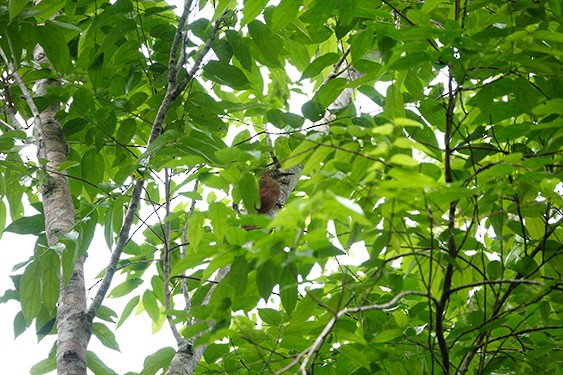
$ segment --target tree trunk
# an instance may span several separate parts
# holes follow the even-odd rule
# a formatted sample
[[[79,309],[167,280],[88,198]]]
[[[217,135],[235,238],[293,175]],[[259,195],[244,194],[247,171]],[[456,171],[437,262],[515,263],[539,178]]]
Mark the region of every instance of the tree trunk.
[[[75,212],[66,175],[58,171],[60,164],[66,161],[67,147],[60,124],[55,118],[60,108],[59,103],[52,103],[42,113],[35,117],[34,131],[36,137],[37,153],[39,161],[46,161],[43,165],[45,176],[41,182],[41,190],[45,219],[46,236],[49,246],[54,246],[59,240],[59,235],[65,234],[71,231],[74,225],[75,217]],[[86,374],[86,361],[87,345],[91,334],[89,329],[90,325],[85,323],[86,299],[83,266],[85,257],[81,257],[76,263],[72,276],[66,285],[61,272],[60,292],[57,313],[57,353],[56,358],[58,374]],[[58,81],[44,79],[37,82],[35,88],[35,93],[37,97],[46,95],[49,87],[59,86]],[[34,60],[36,64],[49,64],[47,58],[42,48],[38,45],[34,51]]]

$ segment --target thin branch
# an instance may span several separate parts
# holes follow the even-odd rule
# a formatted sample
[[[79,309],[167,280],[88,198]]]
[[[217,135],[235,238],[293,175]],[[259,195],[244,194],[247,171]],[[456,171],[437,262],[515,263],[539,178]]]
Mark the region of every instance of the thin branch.
[[[169,85],[177,85],[178,71],[183,61],[177,59],[178,55],[178,48],[180,43],[183,39],[183,34],[182,29],[186,26],[191,7],[193,0],[186,0],[184,3],[184,8],[181,16],[178,22],[178,27],[173,39],[170,51],[168,69],[168,81]]]
[[[222,22],[222,17],[219,18],[214,24],[210,32],[209,36],[193,64],[191,69],[188,74],[178,86],[177,93],[178,94],[183,91],[186,87],[191,81],[197,72],[199,70],[204,58],[209,51]]]
[[[196,72],[199,70],[205,56],[209,52],[211,45],[222,22],[222,16],[215,22],[208,38],[193,64],[192,68],[185,78],[178,84],[178,77],[180,72],[170,66],[177,64],[175,61],[176,55],[171,53],[171,57],[175,60],[169,62],[169,69],[173,69],[176,73],[173,80],[168,82],[168,85],[166,93],[161,105],[156,115],[154,123],[149,140],[149,144],[150,144],[159,137],[163,130],[164,119],[168,113],[173,102],[183,91],[195,76]],[[177,33],[181,33],[184,26],[184,24],[179,24],[177,31]],[[192,3],[188,0],[186,6]],[[184,12],[186,12],[188,8],[184,8]],[[146,160],[144,164],[148,164]],[[179,44],[180,39],[178,39]]]
[[[504,335],[496,337],[490,340],[490,342],[498,341],[503,340],[510,337],[517,336],[528,333],[542,331],[558,329],[563,329],[563,325],[553,325],[549,326],[545,326],[530,328]]]
[[[15,80],[20,88],[26,102],[34,117],[34,121],[39,125],[39,129],[42,130],[42,124],[39,111],[30,93],[22,79],[18,73],[14,65],[8,58],[1,46],[0,47],[0,55],[6,64]]]
[[[131,228],[144,186],[145,180],[138,180],[135,184],[129,206],[126,213],[123,225],[119,233],[117,241],[101,285],[88,310],[88,318],[92,322],[109,289],[124,247],[128,241]],[[172,104],[181,92],[178,88],[177,81],[178,72],[174,72],[177,73],[169,80],[167,90],[164,98],[161,103],[154,120],[148,144],[152,144],[161,134],[163,130],[163,124]],[[192,1],[187,0],[184,4],[184,9],[179,21],[174,40],[180,41],[184,26],[186,25],[187,19]],[[176,63],[175,59],[177,55],[176,48],[173,43],[169,64],[169,68],[173,69]],[[207,53],[209,47],[206,51],[202,50],[198,59],[200,63],[203,58],[202,54]],[[144,161],[144,165],[148,165],[150,159],[149,155]]]
[[[1,119],[0,120],[0,125],[4,126],[7,129],[5,130],[10,130],[14,129],[17,130],[21,130],[21,127],[15,126],[13,126]]]
[[[92,322],[108,291],[110,286],[123,250],[129,239],[129,234],[139,203],[144,184],[144,180],[139,180],[134,187],[129,206],[126,212],[123,224],[119,233],[117,242],[113,251],[102,282],[89,308],[87,313],[89,321]]]
[[[382,2],[392,8],[393,11],[402,18],[406,21],[412,26],[418,26],[412,21],[403,13],[396,7],[387,0],[382,0]],[[439,48],[436,46],[435,42],[430,39],[426,39],[433,48],[435,51],[440,52]]]
[[[324,86],[327,82],[334,78],[338,77],[341,73],[340,69],[343,63],[346,62],[346,59],[349,54],[351,50],[350,45],[344,52],[340,58],[334,66],[331,72],[323,81],[320,87]]]
[[[445,375],[450,375],[450,369],[449,350],[446,341],[444,331],[444,316],[447,303],[451,294],[450,289],[454,271],[454,265],[449,261],[444,274],[444,279],[442,289],[442,294],[439,302],[436,307],[435,316],[435,332],[442,359],[441,364]],[[453,89],[453,77],[450,66],[448,81],[448,101],[446,115],[446,126],[444,134],[444,142],[445,146],[444,155],[444,170],[446,183],[453,183],[453,178],[451,160],[452,153],[451,144],[452,132],[454,124],[455,96]],[[457,201],[452,201],[449,206],[448,221],[448,225],[447,229],[448,235],[448,254],[452,260],[456,258],[458,252],[454,237],[456,209],[457,205]]]
[[[392,298],[389,302],[378,305],[369,305],[346,308],[339,311],[333,316],[311,346],[302,352],[289,364],[275,373],[278,375],[287,371],[297,364],[301,358],[305,358],[298,370],[303,374],[307,374],[307,370],[310,359],[318,352],[339,319],[346,315],[373,310],[386,310],[393,307],[402,299],[407,296],[419,296],[426,297],[436,302],[434,298],[426,293],[415,291],[405,291]]]
[[[181,246],[180,250],[181,260],[187,256],[187,245],[189,243],[187,235],[188,223],[195,210],[196,200],[197,199],[193,198],[191,204],[185,224],[182,233],[182,242],[186,245]],[[181,289],[184,297],[185,305],[185,310],[190,313],[191,307],[191,298],[189,294],[189,290],[186,279],[185,274],[186,273],[182,273],[180,280]],[[196,179],[194,185],[193,192],[197,192],[199,185],[199,180]]]
[[[172,309],[170,283],[170,239],[171,227],[169,218],[170,214],[170,190],[171,176],[168,169],[165,169],[165,178],[164,182],[165,194],[165,218],[164,239],[163,279],[163,289],[165,306],[168,311]],[[173,321],[172,315],[167,313],[166,315],[170,328],[178,346],[182,345],[186,341],[179,332]]]
[[[2,121],[2,123],[4,126],[12,128],[16,130],[21,130],[28,129],[22,125],[19,121],[16,116],[16,112],[14,108],[10,102],[8,102],[9,98],[6,98],[6,103],[3,110],[6,115],[10,121],[12,125],[7,124],[6,122]],[[8,89],[6,86],[6,91],[8,91]]]
[[[468,289],[484,285],[505,284],[525,284],[541,286],[545,286],[545,283],[530,280],[510,279],[500,279],[496,280],[488,280],[480,281],[464,285],[454,288],[450,289],[450,295],[464,289]]]
[[[469,369],[469,365],[478,351],[489,330],[486,330],[479,333],[473,342],[472,348],[462,359],[458,372],[460,375],[464,375]],[[490,321],[498,318],[504,305],[515,288],[521,284],[515,283],[511,283],[503,295],[499,299],[495,301],[489,320]],[[533,257],[539,253],[544,247],[547,240],[556,230],[563,221],[560,221],[549,227],[549,228],[530,254],[530,257]],[[515,277],[515,279],[521,279],[527,275],[519,273]]]
[[[192,276],[180,275],[170,276],[170,280],[176,279],[185,280],[192,280],[205,283],[217,284],[218,282],[214,280],[209,279],[205,280],[200,279],[202,278]]]
[[[432,255],[434,251],[434,216],[432,212],[432,207],[428,204],[427,200],[426,193],[422,193],[424,194],[424,202],[426,207],[426,211],[429,223],[430,241],[430,256],[428,273],[427,292],[431,294],[431,290],[433,279],[433,260],[434,260]],[[429,299],[428,304],[428,317],[429,321],[428,328],[428,348],[431,354],[433,359],[431,363],[432,369],[433,371],[435,366],[435,362],[438,362],[436,358],[436,354],[434,350],[434,341],[432,337],[432,331],[434,328],[434,323],[432,305]],[[435,263],[440,266],[440,261]]]

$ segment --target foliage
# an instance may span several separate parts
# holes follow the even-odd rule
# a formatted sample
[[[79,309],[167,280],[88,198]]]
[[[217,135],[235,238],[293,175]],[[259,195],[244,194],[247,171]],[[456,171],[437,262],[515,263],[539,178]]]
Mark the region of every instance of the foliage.
[[[102,228],[108,247],[113,247],[135,179],[146,179],[145,199],[138,225],[143,228],[142,237],[129,240],[118,266],[128,279],[111,290],[110,297],[131,300],[123,312],[101,308],[92,331],[107,347],[119,349],[113,330],[127,319],[139,304],[159,328],[168,316],[183,324],[182,335],[208,345],[197,374],[266,373],[312,368],[316,374],[515,373],[561,373],[561,276],[563,264],[561,197],[563,122],[561,4],[557,1],[460,1],[282,0],[274,7],[266,1],[199,1],[187,27],[185,75],[208,37],[214,21],[224,17],[200,75],[173,104],[162,135],[147,148],[150,130],[167,85],[169,54],[178,19],[171,6],[161,1],[42,1],[38,6],[19,0],[0,6],[0,45],[28,87],[44,77],[62,82],[34,101],[40,110],[55,101],[64,104],[57,117],[69,146],[68,161],[59,172],[67,173],[77,213],[76,230],[64,237],[60,248],[47,247],[38,190],[44,172],[22,154],[33,140],[5,117],[0,138],[0,226],[7,231],[38,236],[33,257],[15,266],[14,287],[1,300],[18,299],[23,311],[15,317],[16,335],[35,324],[38,336],[52,334],[60,281],[59,253],[66,276],[77,257],[87,251],[97,225]],[[230,205],[257,200],[256,174],[270,163],[272,150],[286,169],[301,163],[304,176],[280,213],[273,219],[237,213]],[[358,97],[369,98],[377,109],[366,113],[354,104],[335,110],[328,135],[315,130],[325,111],[345,88],[355,88]],[[2,94],[5,107],[12,106],[25,120],[34,117],[3,61]],[[186,314],[183,304],[166,308],[165,269],[169,265],[173,295],[182,296],[178,278],[186,278],[192,307]],[[144,361],[147,375],[167,367],[174,353],[166,347]],[[343,58],[362,75],[353,81],[330,75]],[[231,270],[215,289],[208,304],[202,304],[214,273],[228,264]],[[52,65],[35,67],[30,61],[34,45],[42,45]],[[95,353],[89,353],[90,368],[98,375],[112,372]],[[302,91],[309,97],[300,110],[288,105]],[[24,215],[24,197],[39,213]],[[359,262],[350,262],[343,254],[365,254]],[[280,132],[272,146],[265,140],[271,131]],[[244,230],[240,225],[261,225],[267,230]],[[51,369],[42,362],[36,373]],[[210,331],[204,321],[216,323]]]

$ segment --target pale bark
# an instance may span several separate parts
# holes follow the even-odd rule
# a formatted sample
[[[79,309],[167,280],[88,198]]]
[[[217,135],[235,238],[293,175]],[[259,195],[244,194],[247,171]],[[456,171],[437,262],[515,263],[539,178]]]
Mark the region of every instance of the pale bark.
[[[59,241],[59,236],[72,230],[75,219],[75,211],[70,193],[68,180],[65,174],[59,172],[59,165],[67,160],[67,147],[60,124],[54,117],[60,109],[59,103],[51,103],[39,116],[35,115],[34,129],[36,140],[38,160],[46,162],[43,166],[46,177],[41,180],[41,192],[45,217],[46,234],[49,246],[55,245]],[[86,374],[87,368],[86,359],[88,342],[91,335],[91,326],[85,322],[86,297],[83,266],[85,257],[81,257],[76,263],[71,278],[65,286],[61,271],[61,283],[57,314],[57,351],[56,358],[58,375],[75,374]],[[36,83],[34,91],[36,96],[46,95],[49,87],[59,86],[58,81],[43,79]],[[47,58],[42,48],[38,45],[34,51],[34,60],[36,64],[48,64]]]
[[[355,88],[345,88],[328,108],[323,118],[317,122],[315,127],[311,128],[316,131],[328,134],[331,123],[336,120],[337,116],[330,112],[332,111],[342,109],[353,102]],[[351,82],[364,75],[354,68],[350,66],[346,59],[349,53],[349,49],[344,52],[341,58],[334,67],[333,70],[323,82],[321,87],[334,78],[345,78],[347,82]]]

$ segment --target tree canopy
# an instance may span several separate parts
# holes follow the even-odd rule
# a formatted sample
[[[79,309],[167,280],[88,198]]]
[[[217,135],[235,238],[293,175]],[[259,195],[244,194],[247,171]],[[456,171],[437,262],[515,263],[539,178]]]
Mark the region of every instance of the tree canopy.
[[[31,373],[86,374],[114,374],[110,364],[87,347],[92,334],[109,348],[118,349],[119,327],[139,310],[148,315],[157,329],[171,329],[176,341],[143,359],[143,374],[279,374],[283,373],[346,374],[561,374],[563,238],[562,220],[563,133],[562,10],[560,1],[502,0],[407,1],[403,0],[188,0],[178,6],[162,1],[0,0],[0,50],[2,117],[0,124],[0,231],[36,236],[36,246],[13,268],[13,286],[0,301],[19,300],[22,310],[14,318],[15,336],[32,329],[40,338],[56,334],[56,346]],[[257,214],[260,175],[280,167],[281,203],[266,215]],[[97,287],[87,299],[83,269],[89,252],[108,252]],[[93,236],[102,236],[112,252],[91,246]],[[117,298],[129,301],[121,312],[108,307]],[[113,283],[116,272],[125,276],[125,282]]]

